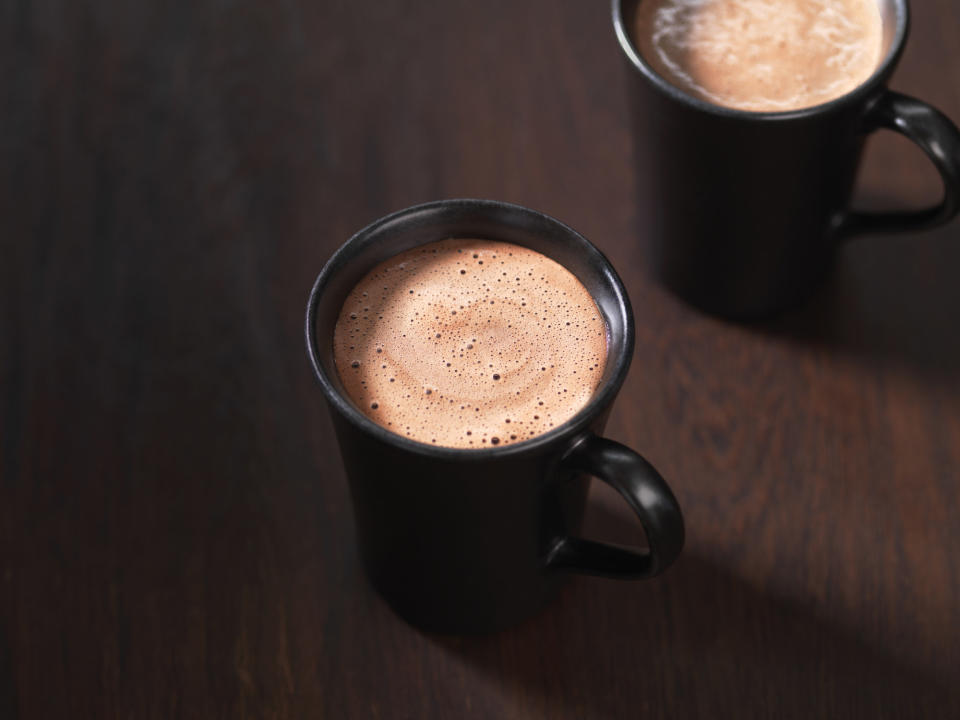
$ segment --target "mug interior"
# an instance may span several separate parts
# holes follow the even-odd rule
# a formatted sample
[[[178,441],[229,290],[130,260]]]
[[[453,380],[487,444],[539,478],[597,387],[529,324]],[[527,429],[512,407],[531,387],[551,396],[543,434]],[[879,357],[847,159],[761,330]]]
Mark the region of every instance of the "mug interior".
[[[909,25],[908,9],[906,0],[875,0],[881,15],[882,27],[882,43],[881,60],[870,76],[859,85],[845,94],[825,103],[795,110],[773,112],[744,110],[711,103],[688,94],[655,71],[639,51],[639,44],[635,42],[636,22],[635,18],[638,7],[643,0],[612,0],[613,18],[616,33],[622,49],[630,62],[660,88],[669,94],[701,108],[727,115],[756,116],[795,116],[846,102],[850,98],[857,97],[884,82],[902,51]]]
[[[629,367],[633,349],[633,319],[628,297],[620,279],[604,256],[582,236],[553,218],[525,208],[495,201],[477,200],[447,200],[412,207],[388,216],[361,230],[339,249],[321,271],[311,295],[307,318],[307,343],[314,369],[329,400],[352,420],[377,435],[387,434],[392,441],[406,446],[410,444],[433,451],[463,453],[472,457],[482,453],[502,453],[515,448],[522,448],[564,432],[592,415],[592,407],[608,401],[619,388]],[[347,295],[371,269],[383,261],[409,249],[440,240],[457,237],[496,240],[530,248],[558,262],[571,272],[591,294],[603,316],[607,327],[607,359],[601,381],[590,402],[572,418],[551,431],[525,441],[499,448],[467,449],[440,447],[411,440],[382,428],[364,415],[345,392],[334,362],[333,339],[336,322]]]

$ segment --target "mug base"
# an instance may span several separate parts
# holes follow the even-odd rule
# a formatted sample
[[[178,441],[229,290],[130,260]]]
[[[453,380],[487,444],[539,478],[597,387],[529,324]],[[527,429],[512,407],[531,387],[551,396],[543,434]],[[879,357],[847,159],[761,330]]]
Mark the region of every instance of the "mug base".
[[[786,291],[771,292],[761,297],[742,293],[720,293],[701,284],[673,278],[662,272],[655,275],[657,282],[686,305],[702,313],[727,321],[746,324],[758,324],[771,321],[801,308],[821,289],[832,273],[835,263],[832,256],[806,274],[805,282]]]
[[[509,602],[491,603],[489,598],[478,597],[467,600],[449,600],[436,593],[420,596],[416,598],[399,596],[387,593],[377,587],[369,577],[370,584],[395,615],[407,624],[422,632],[435,635],[489,635],[517,626],[536,616],[557,599],[564,583],[561,576],[553,576],[546,579],[541,589],[527,597],[514,597]]]

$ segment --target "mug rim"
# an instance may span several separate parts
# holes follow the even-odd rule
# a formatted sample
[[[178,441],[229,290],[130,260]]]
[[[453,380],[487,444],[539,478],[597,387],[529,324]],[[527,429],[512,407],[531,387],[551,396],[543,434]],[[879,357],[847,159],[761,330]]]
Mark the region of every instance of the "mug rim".
[[[584,432],[599,413],[610,405],[623,384],[632,361],[635,339],[634,315],[625,286],[606,256],[584,236],[554,217],[523,206],[496,200],[468,198],[456,198],[421,203],[393,212],[374,221],[352,235],[326,262],[316,278],[309,296],[305,321],[305,338],[311,367],[329,403],[354,426],[384,442],[411,453],[449,460],[473,461],[499,459],[538,451],[567,437],[574,437]],[[607,364],[613,363],[609,377],[595,391],[586,405],[571,417],[556,427],[531,439],[504,446],[472,449],[433,445],[407,438],[384,428],[359,411],[353,402],[338,391],[321,363],[317,347],[316,316],[323,292],[333,276],[352,260],[351,253],[385,226],[422,219],[425,213],[431,214],[463,210],[478,210],[484,213],[506,210],[534,217],[580,244],[584,252],[601,266],[603,277],[612,290],[623,321],[623,341],[615,357],[611,357],[609,340]],[[546,255],[571,271],[568,267],[555,258]],[[587,288],[595,302],[596,295]],[[607,333],[613,333],[608,323]]]
[[[909,6],[907,0],[892,0],[896,9],[896,25],[893,38],[887,53],[869,77],[850,91],[826,102],[803,108],[780,111],[754,111],[728,107],[712,103],[690,95],[671,83],[654,70],[634,45],[624,21],[623,10],[628,3],[638,4],[644,0],[611,0],[612,17],[615,33],[622,51],[634,69],[639,71],[655,88],[672,99],[700,111],[722,117],[745,120],[766,121],[783,121],[807,118],[812,116],[830,112],[861,101],[867,98],[884,84],[903,50],[909,29]]]

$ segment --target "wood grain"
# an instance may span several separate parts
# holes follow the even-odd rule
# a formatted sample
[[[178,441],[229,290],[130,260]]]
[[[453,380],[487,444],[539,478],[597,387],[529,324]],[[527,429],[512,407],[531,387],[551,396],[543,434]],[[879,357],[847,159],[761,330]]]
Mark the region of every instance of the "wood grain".
[[[844,248],[837,270],[810,306],[767,327],[738,327],[694,313],[650,281],[636,237],[644,229],[631,200],[646,189],[633,173],[622,66],[604,3],[328,2],[75,3],[25,0],[0,6],[0,718],[403,718],[958,717],[960,652],[960,283],[960,224],[918,237],[863,238]],[[485,639],[427,637],[400,623],[366,585],[357,561],[348,493],[328,419],[304,357],[300,329],[308,286],[324,261],[353,231],[385,213],[426,199],[492,196],[556,214],[600,245],[623,276],[636,309],[638,341],[633,369],[610,422],[610,435],[645,452],[670,480],[685,510],[689,536],[683,560],[661,579],[636,585],[576,578],[555,606],[519,628]],[[960,119],[960,10],[952,0],[915,2],[913,34],[894,84]],[[910,145],[886,133],[871,141],[858,201],[867,207],[925,203],[939,192],[936,177]],[[596,488],[589,526],[595,536],[634,540],[637,532],[618,501]]]

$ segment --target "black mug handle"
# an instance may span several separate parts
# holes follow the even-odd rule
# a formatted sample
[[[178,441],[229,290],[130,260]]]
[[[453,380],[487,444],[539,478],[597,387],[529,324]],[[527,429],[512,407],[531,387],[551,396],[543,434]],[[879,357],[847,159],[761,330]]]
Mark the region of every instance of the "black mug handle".
[[[666,482],[649,462],[629,448],[612,440],[590,435],[574,446],[561,462],[562,470],[594,476],[616,489],[637,515],[646,534],[650,550],[640,551],[574,537],[562,537],[554,540],[546,557],[546,568],[623,579],[637,579],[655,576],[667,568],[679,555],[684,543],[684,525],[680,507]]]
[[[883,94],[869,107],[864,119],[866,132],[870,133],[882,128],[888,129],[903,135],[921,148],[931,160],[941,175],[944,187],[944,197],[938,205],[920,211],[871,213],[852,211],[841,217],[839,231],[841,239],[857,234],[872,233],[914,231],[933,228],[949,221],[960,211],[960,132],[952,121],[935,108],[917,99],[886,89]]]

